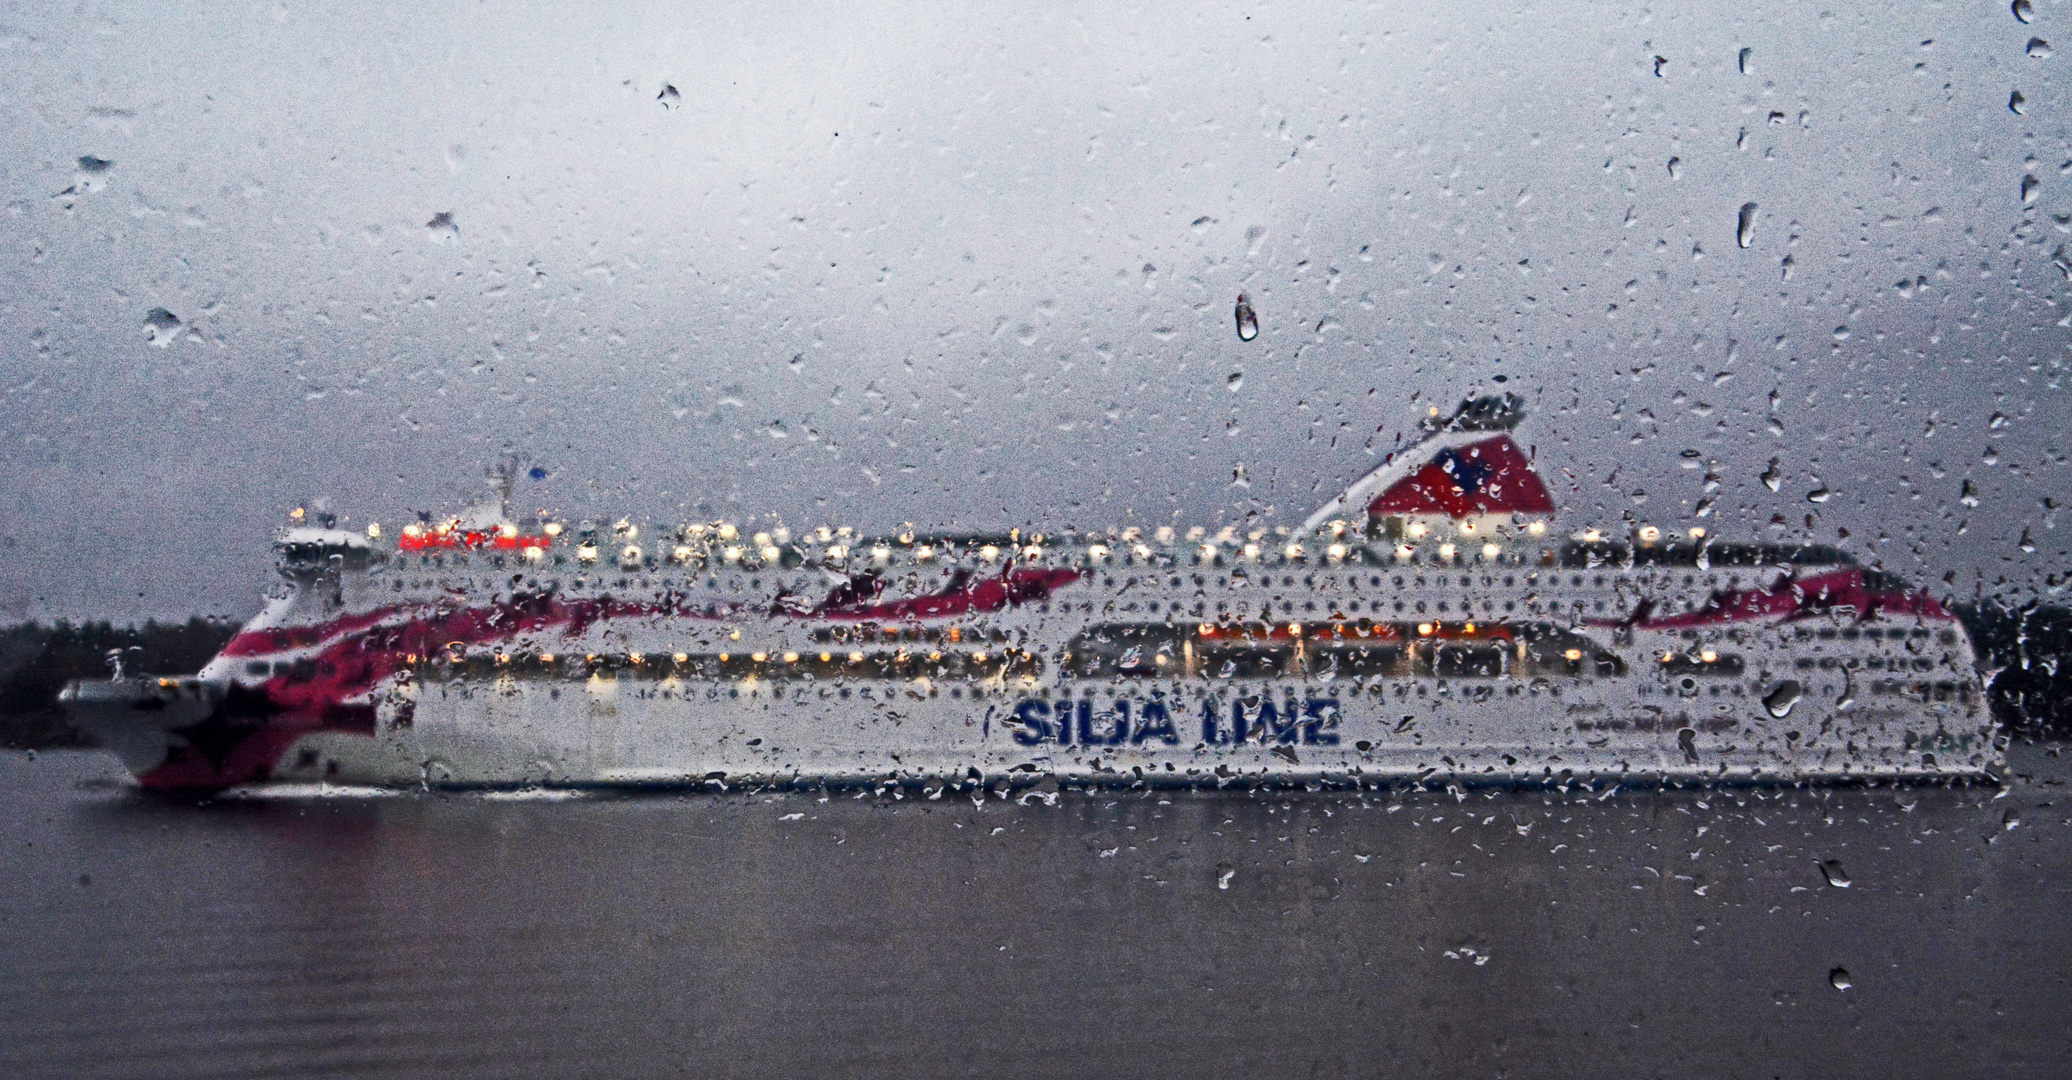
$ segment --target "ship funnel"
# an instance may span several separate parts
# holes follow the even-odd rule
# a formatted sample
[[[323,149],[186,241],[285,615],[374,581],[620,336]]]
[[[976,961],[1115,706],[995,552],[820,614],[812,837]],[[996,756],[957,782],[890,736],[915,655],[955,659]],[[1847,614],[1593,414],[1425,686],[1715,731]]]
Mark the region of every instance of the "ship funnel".
[[[1508,393],[1467,399],[1443,419],[1435,409],[1419,424],[1424,436],[1412,446],[1396,453],[1311,515],[1302,528],[1311,532],[1335,520],[1348,520],[1357,526],[1375,518],[1477,520],[1512,515],[1546,515],[1556,509],[1547,488],[1533,471],[1529,456],[1514,443],[1509,434],[1526,415],[1521,397]]]

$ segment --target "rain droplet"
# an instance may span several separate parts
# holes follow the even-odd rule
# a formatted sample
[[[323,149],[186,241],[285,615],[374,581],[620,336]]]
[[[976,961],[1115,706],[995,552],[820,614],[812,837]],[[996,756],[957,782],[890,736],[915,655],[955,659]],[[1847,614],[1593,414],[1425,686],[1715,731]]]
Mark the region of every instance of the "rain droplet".
[[[1678,179],[1681,162],[1680,157],[1672,156],[1667,163],[1667,171],[1672,181]]]
[[[1807,501],[1814,503],[1824,503],[1832,497],[1833,492],[1824,485],[1808,492],[1806,496]]]
[[[2012,14],[2021,24],[2027,24],[2033,21],[2033,5],[2032,0],[2013,0],[2011,7]]]
[[[1836,967],[1829,973],[1829,982],[1838,990],[1845,991],[1850,989],[1853,985],[1849,972],[1844,968]]]
[[[1752,48],[1744,47],[1739,50],[1737,61],[1739,72],[1744,75],[1749,72],[1752,55]]]
[[[1653,64],[1653,74],[1658,78],[1662,77],[1662,69],[1668,62],[1666,58],[1658,55],[1652,58]]]
[[[1851,887],[1852,881],[1839,859],[1832,859],[1819,863],[1820,869],[1828,884],[1833,887],[1845,889]]]
[[[2026,97],[2018,90],[2011,92],[2008,102],[2008,107],[2010,111],[2018,115],[2025,114]]]
[[[1991,415],[1988,424],[1989,430],[1999,430],[2005,428],[2008,424],[2008,418],[2002,413],[1996,412]]]
[[[1244,379],[1242,371],[1232,372],[1227,378],[1226,383],[1228,391],[1235,393],[1239,391],[1242,387]]]
[[[2023,178],[2020,189],[2021,195],[2021,201],[2024,206],[2033,205],[2037,198],[2037,193],[2041,183],[2034,175],[2028,175]]]
[[[1737,243],[1741,248],[1746,249],[1752,246],[1758,206],[1755,202],[1749,202],[1742,205],[1738,211],[1737,230]]]
[[[1251,342],[1258,336],[1259,330],[1257,317],[1245,294],[1241,293],[1237,299],[1234,314],[1237,333],[1241,341]]]
[[[548,474],[548,470],[544,467],[540,466],[534,466],[529,470],[528,474],[530,478],[536,481],[545,479]]]
[[[2025,48],[2028,56],[2037,59],[2045,59],[2051,56],[2052,50],[2048,42],[2040,38],[2031,38]]]
[[[1968,508],[1974,508],[1980,505],[1980,501],[1977,488],[1973,480],[1967,479],[1962,482],[1960,494],[1960,504]]]
[[[1779,719],[1786,718],[1805,692],[1803,686],[1795,680],[1784,680],[1772,692],[1763,698],[1763,704],[1772,717]]]
[[[2036,547],[2029,529],[2025,527],[2018,542],[2018,547],[2026,554],[2033,554]]]
[[[1235,874],[1235,868],[1228,863],[1218,863],[1216,868],[1218,873],[1217,886],[1219,890],[1228,890],[1231,881]]]
[[[90,174],[97,174],[105,172],[113,166],[113,161],[89,155],[78,158],[78,165],[81,171]]]
[[[451,212],[437,212],[426,224],[426,228],[435,234],[439,234],[443,236],[457,236],[458,230]]]
[[[1762,483],[1774,493],[1780,490],[1782,478],[1780,466],[1780,459],[1772,458],[1766,470],[1759,477]]]
[[[154,308],[145,315],[144,322],[150,343],[162,349],[170,346],[180,335],[184,328],[180,319],[168,310],[163,308]]]
[[[680,105],[680,93],[673,85],[665,83],[657,98],[666,110]]]
[[[1836,327],[1832,333],[1836,341],[1846,341],[1850,336],[1851,332],[1849,327],[1845,325],[1841,325]]]

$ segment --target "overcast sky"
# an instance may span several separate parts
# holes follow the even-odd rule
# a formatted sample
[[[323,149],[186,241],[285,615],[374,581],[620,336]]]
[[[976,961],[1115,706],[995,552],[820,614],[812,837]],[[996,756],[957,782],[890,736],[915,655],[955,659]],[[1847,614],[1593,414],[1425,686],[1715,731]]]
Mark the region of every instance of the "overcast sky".
[[[1298,520],[1394,448],[1427,406],[1506,383],[1534,409],[1522,430],[1570,523],[1694,524],[1701,502],[1720,535],[1833,539],[1939,591],[2046,595],[2068,568],[2068,362],[2072,167],[2064,63],[2030,38],[2072,44],[2072,3],[2038,0],[2029,26],[1994,1],[1893,6],[1524,4],[1077,4],[399,5],[12,3],[0,19],[0,172],[6,188],[0,280],[0,618],[248,614],[266,585],[270,537],[290,507],[317,498],[355,527],[457,509],[506,451],[547,472],[520,485],[521,508],[567,514],[958,528]],[[1240,291],[1257,307],[1263,333],[1241,343],[1231,318]]]

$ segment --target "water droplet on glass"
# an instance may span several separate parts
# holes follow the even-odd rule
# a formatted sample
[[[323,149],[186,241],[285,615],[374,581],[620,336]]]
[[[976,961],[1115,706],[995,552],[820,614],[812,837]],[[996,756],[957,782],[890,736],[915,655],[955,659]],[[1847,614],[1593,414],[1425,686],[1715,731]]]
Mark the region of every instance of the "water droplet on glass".
[[[1845,325],[1835,327],[1832,333],[1836,341],[1846,341],[1850,336],[1851,332],[1849,327]]]
[[[2010,95],[2008,102],[2008,107],[2010,111],[2018,115],[2025,114],[2026,97],[2018,90],[2014,90]]]
[[[1976,508],[1980,502],[1977,488],[1973,480],[1967,479],[1962,482],[1960,494],[1960,504],[1968,508]]]
[[[2045,59],[2051,56],[2052,50],[2048,42],[2040,38],[2031,38],[2026,45],[2026,52],[2029,57],[2037,59]]]
[[[1227,378],[1226,383],[1227,389],[1231,392],[1236,393],[1242,388],[1243,382],[1243,375],[1242,371],[1232,372]]]
[[[1234,312],[1237,334],[1241,341],[1249,342],[1258,336],[1259,330],[1257,317],[1245,294],[1241,293],[1237,299]]]
[[[115,162],[89,155],[78,158],[78,166],[81,171],[90,174],[98,174],[106,172]]]
[[[1806,496],[1807,501],[1815,503],[1824,503],[1832,497],[1833,492],[1824,485],[1808,492]]]
[[[1235,868],[1228,863],[1218,862],[1216,869],[1218,874],[1217,881],[1218,890],[1228,890],[1231,881],[1235,874]]]
[[[1737,230],[1737,243],[1741,248],[1746,249],[1752,246],[1758,209],[1758,205],[1752,201],[1742,205],[1738,211]]]
[[[448,236],[457,236],[458,229],[451,212],[437,212],[426,224],[427,229],[442,239]]]
[[[1828,884],[1833,887],[1846,889],[1850,887],[1853,882],[1838,859],[1832,859],[1819,863],[1820,869]]]
[[[1829,973],[1829,981],[1836,989],[1845,991],[1851,988],[1853,984],[1849,972],[1844,968],[1836,967]]]
[[[2012,14],[2021,24],[2027,24],[2033,21],[2033,5],[2032,0],[2013,0],[2011,7]]]
[[[673,85],[666,83],[656,97],[666,110],[680,105],[680,93]]]
[[[160,348],[167,348],[178,338],[184,329],[181,320],[167,309],[161,308],[154,308],[145,315],[144,322],[150,343]]]
[[[1681,158],[1672,156],[1667,163],[1667,171],[1672,181],[1678,179],[1681,162]]]
[[[1800,683],[1794,680],[1785,680],[1763,699],[1763,704],[1772,717],[1779,719],[1786,718],[1803,695],[1805,690]]]
[[[2029,529],[2025,527],[2018,542],[2018,547],[2026,554],[2033,554],[2036,547]]]
[[[2023,178],[2020,188],[2022,205],[2031,205],[2037,200],[2037,194],[2041,182],[2033,175],[2028,175]]]
[[[1782,474],[1780,467],[1780,459],[1773,458],[1766,469],[1759,477],[1760,481],[1774,493],[1781,489]]]
[[[2005,428],[2008,423],[2008,418],[2002,413],[1996,412],[1991,415],[1988,424],[1989,430],[1999,430]]]
[[[1744,47],[1739,50],[1737,60],[1739,73],[1746,75],[1749,71],[1752,54],[1752,48]]]
[[[1657,55],[1652,58],[1653,64],[1653,74],[1658,78],[1662,77],[1662,69],[1668,62],[1665,57]]]

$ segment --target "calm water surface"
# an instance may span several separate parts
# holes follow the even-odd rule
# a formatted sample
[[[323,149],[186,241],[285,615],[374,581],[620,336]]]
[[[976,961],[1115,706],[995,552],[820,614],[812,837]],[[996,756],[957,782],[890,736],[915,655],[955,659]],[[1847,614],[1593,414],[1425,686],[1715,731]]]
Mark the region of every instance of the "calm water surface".
[[[2064,1076],[2072,1003],[2072,810],[2063,758],[2017,746],[2008,788],[1256,794],[1229,792],[1062,794],[1054,804],[794,793],[530,799],[456,795],[250,799],[180,807],[139,795],[99,754],[1,758],[0,1074],[19,1077],[330,1076],[1598,1076]]]

